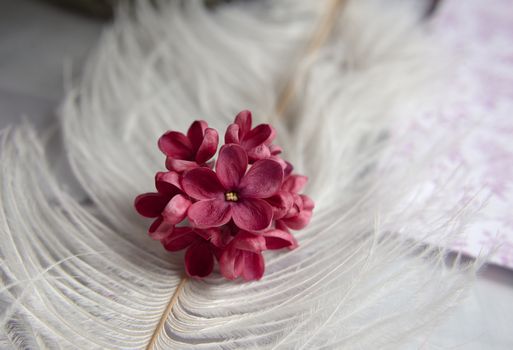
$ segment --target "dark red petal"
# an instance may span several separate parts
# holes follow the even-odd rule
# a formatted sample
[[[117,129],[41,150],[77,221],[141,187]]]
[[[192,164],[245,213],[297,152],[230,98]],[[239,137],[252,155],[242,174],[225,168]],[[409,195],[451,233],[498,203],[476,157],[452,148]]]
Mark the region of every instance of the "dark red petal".
[[[179,132],[171,131],[167,131],[158,141],[158,146],[161,151],[167,156],[174,158],[181,159],[190,159],[193,154],[193,147],[191,143],[187,137],[183,134]]]
[[[260,280],[264,274],[265,266],[263,257],[261,253],[254,253],[245,251],[241,254],[243,254],[244,263],[244,267],[242,272],[242,276],[245,281]]]
[[[149,236],[153,239],[156,240],[160,240],[164,239],[170,235],[173,231],[175,226],[171,224],[164,221],[162,217],[159,217],[152,223],[148,231]]]
[[[218,144],[218,134],[216,130],[211,128],[207,128],[203,139],[197,151],[195,159],[197,163],[202,164],[209,160],[216,153]]]
[[[177,224],[181,222],[186,216],[188,209],[192,203],[189,199],[182,195],[176,195],[170,200],[164,209],[162,213],[164,220],[172,224]]]
[[[289,192],[281,191],[273,196],[266,199],[266,200],[273,208],[273,219],[279,219],[287,215],[291,208],[294,202],[294,198]]]
[[[298,244],[294,237],[293,237],[291,233],[284,230],[276,229],[272,229],[261,234],[265,238],[266,244],[266,249],[281,249],[287,247],[291,249],[296,248]]]
[[[197,120],[192,123],[187,132],[187,136],[192,146],[193,151],[197,151],[203,141],[205,130],[208,126],[207,122],[202,120]]]
[[[263,159],[269,158],[271,155],[270,151],[267,145],[262,144],[258,146],[250,149],[246,149],[248,156],[248,157],[252,162]]]
[[[244,262],[242,254],[243,252],[233,247],[233,245],[228,245],[228,247],[224,250],[219,259],[220,273],[226,278],[232,280],[236,278],[241,274],[243,267]]]
[[[221,226],[227,223],[230,219],[232,215],[231,206],[223,199],[213,199],[209,200],[202,200],[192,204],[189,208],[187,215],[193,225],[199,228],[208,228]]]
[[[197,168],[201,166],[194,161],[191,161],[176,159],[167,156],[166,161],[166,168],[171,171],[174,171],[180,173]]]
[[[299,175],[290,175],[285,179],[283,184],[282,186],[282,190],[294,193],[298,193],[303,189],[309,179],[305,176]]]
[[[208,276],[212,272],[214,265],[214,257],[208,243],[199,241],[191,245],[187,250],[185,257],[185,265],[187,274],[192,277],[198,278],[202,278]]]
[[[233,240],[231,244],[237,249],[242,250],[253,252],[259,252],[266,249],[265,238],[261,235],[248,232],[244,231],[240,231]]]
[[[252,116],[250,111],[248,110],[244,110],[240,112],[236,115],[235,122],[239,127],[239,139],[241,139],[251,130],[252,122]]]
[[[247,198],[267,198],[277,193],[282,184],[283,178],[283,170],[278,162],[266,159],[257,161],[249,170],[247,174],[243,178],[240,183],[240,196]]]
[[[173,196],[181,192],[180,175],[172,170],[168,172],[157,172],[155,178],[155,185],[159,193],[165,194],[171,196]]]
[[[232,217],[236,225],[241,229],[249,231],[260,231],[269,227],[271,223],[273,210],[269,204],[263,200],[259,199],[246,198],[235,203],[232,207]]]
[[[142,216],[152,218],[160,216],[162,211],[169,201],[171,197],[157,193],[146,193],[140,195],[136,197],[134,202],[134,206],[138,213]]]
[[[273,130],[270,125],[266,124],[261,124],[248,132],[241,141],[241,145],[246,149],[250,149],[258,146],[263,144],[270,138],[273,133]]]
[[[184,191],[190,196],[196,199],[200,200],[218,198],[224,198],[224,188],[219,181],[217,175],[211,170],[207,168],[196,168],[185,173],[182,180],[182,186]]]
[[[230,124],[227,129],[225,133],[225,144],[228,144],[233,143],[238,144],[240,143],[239,134],[239,126],[236,124]]]
[[[240,181],[244,175],[247,167],[248,161],[246,153],[243,148],[238,145],[232,144],[225,145],[221,148],[216,165],[216,170],[218,178],[226,190],[230,190],[238,188]]]
[[[198,239],[198,238],[194,232],[190,227],[175,227],[174,231],[164,239],[162,241],[164,248],[169,251],[178,251],[184,249],[189,246]]]

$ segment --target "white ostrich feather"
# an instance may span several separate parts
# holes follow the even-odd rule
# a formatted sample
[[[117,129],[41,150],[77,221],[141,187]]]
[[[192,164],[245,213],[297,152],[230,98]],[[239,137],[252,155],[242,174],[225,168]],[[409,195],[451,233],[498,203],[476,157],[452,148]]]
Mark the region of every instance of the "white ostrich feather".
[[[188,280],[184,283],[155,345],[164,349],[249,349],[253,348],[286,349],[398,349],[423,340],[442,315],[459,301],[475,266],[445,265],[445,249],[427,246],[404,237],[403,233],[419,237],[460,232],[466,223],[467,211],[456,208],[420,226],[416,218],[425,207],[416,207],[414,199],[404,205],[423,175],[430,152],[421,155],[404,170],[391,166],[387,136],[402,114],[402,105],[421,102],[433,72],[430,44],[419,21],[420,9],[404,1],[381,2],[376,0],[350,1],[340,17],[326,46],[314,57],[299,59],[324,7],[324,2],[280,0],[228,5],[209,12],[197,1],[161,3],[157,9],[141,1],[134,12],[120,11],[114,25],[106,31],[84,71],[82,81],[74,85],[62,107],[61,125],[67,158],[87,197],[78,198],[68,192],[47,160],[45,140],[28,125],[3,132],[0,159],[2,169],[0,210],[1,258],[1,342],[4,347],[33,349],[78,348],[136,349],[146,347],[182,277],[182,256],[168,253],[145,235],[148,223],[137,216],[131,205],[136,194],[152,190],[154,172],[163,168],[163,158],[156,147],[156,139],[167,129],[182,130],[194,119],[202,118],[222,131],[238,110],[249,108],[260,121],[271,120],[279,130],[278,142],[284,146],[286,157],[311,179],[307,192],[317,203],[312,224],[296,234],[300,247],[293,251],[266,254],[266,274],[261,281],[250,283],[228,282],[216,274],[203,281]],[[297,98],[283,119],[275,118],[273,109],[285,81],[292,74],[297,74]],[[436,208],[438,191],[429,205]]]

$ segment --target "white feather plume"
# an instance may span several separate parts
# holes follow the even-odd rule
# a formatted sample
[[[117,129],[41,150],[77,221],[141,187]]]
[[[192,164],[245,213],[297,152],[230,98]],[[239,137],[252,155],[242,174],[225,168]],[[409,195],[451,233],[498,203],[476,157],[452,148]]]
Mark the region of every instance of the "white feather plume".
[[[266,254],[266,274],[261,281],[250,283],[228,282],[216,274],[203,281],[187,280],[157,342],[158,348],[239,349],[263,348],[298,349],[395,349],[422,341],[441,316],[458,302],[475,266],[445,265],[445,249],[429,247],[401,235],[426,236],[443,231],[445,236],[461,231],[466,221],[465,210],[453,216],[448,212],[428,224],[418,225],[415,201],[404,205],[422,177],[429,151],[401,170],[391,165],[387,136],[403,115],[403,105],[421,102],[433,73],[431,45],[419,23],[419,9],[406,1],[351,1],[339,19],[327,45],[314,57],[298,61],[324,7],[324,2],[280,0],[228,5],[209,12],[197,1],[161,3],[157,9],[141,1],[134,12],[120,11],[114,24],[104,34],[84,71],[82,81],[74,85],[63,104],[61,123],[65,150],[71,167],[87,196],[86,202],[67,192],[48,161],[45,140],[29,125],[3,132],[0,159],[2,171],[0,196],[1,272],[1,344],[5,347],[36,349],[42,348],[123,349],[145,348],[183,275],[182,256],[168,253],[145,234],[148,224],[134,213],[132,205],[135,195],[152,189],[154,172],[163,168],[163,158],[156,146],[156,139],[167,129],[182,130],[194,119],[202,118],[222,131],[239,110],[249,108],[260,121],[272,120],[279,130],[279,142],[298,171],[311,177],[307,193],[317,202],[312,224],[296,234],[300,247],[293,251]],[[292,74],[298,74],[297,99],[283,120],[272,117],[282,84]]]

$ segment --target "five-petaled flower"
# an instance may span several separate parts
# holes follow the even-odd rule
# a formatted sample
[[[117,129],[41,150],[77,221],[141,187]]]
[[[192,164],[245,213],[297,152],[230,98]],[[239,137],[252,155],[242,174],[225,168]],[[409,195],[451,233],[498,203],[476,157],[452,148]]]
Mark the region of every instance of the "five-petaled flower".
[[[283,170],[279,163],[272,160],[266,159],[255,162],[247,172],[248,161],[246,153],[242,147],[234,144],[222,146],[215,166],[216,172],[206,168],[196,168],[185,173],[182,182],[183,189],[189,196],[197,200],[188,210],[188,217],[193,225],[200,228],[222,226],[232,219],[238,228],[249,231],[260,231],[269,227],[272,220],[273,208],[265,199],[274,195],[281,187],[283,180]]]
[[[216,161],[211,160],[217,151],[218,133],[203,121],[194,121],[186,134],[173,131],[166,132],[158,141],[159,148],[166,156],[166,166],[169,172],[157,172],[155,179],[156,192],[141,194],[135,200],[135,208],[142,216],[156,218],[149,229],[149,236],[161,242],[165,249],[172,251],[185,249],[185,269],[188,275],[195,278],[207,277],[213,270],[217,259],[221,274],[228,279],[258,280],[263,276],[265,268],[262,252],[269,249],[296,248],[298,244],[290,231],[304,228],[310,221],[314,206],[313,201],[301,192],[307,181],[305,176],[292,174],[293,166],[280,157],[281,148],[273,143],[275,131],[269,124],[261,124],[252,129],[252,119],[250,111],[242,111],[235,117],[235,122],[228,127],[225,136],[225,145],[221,147]]]

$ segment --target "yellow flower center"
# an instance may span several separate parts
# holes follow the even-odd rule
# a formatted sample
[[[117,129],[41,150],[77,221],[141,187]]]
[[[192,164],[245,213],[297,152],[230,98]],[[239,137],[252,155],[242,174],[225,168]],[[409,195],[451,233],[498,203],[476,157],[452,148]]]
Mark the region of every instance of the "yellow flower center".
[[[225,199],[226,201],[230,201],[234,202],[238,201],[238,197],[236,192],[229,191],[231,192],[225,192]]]

